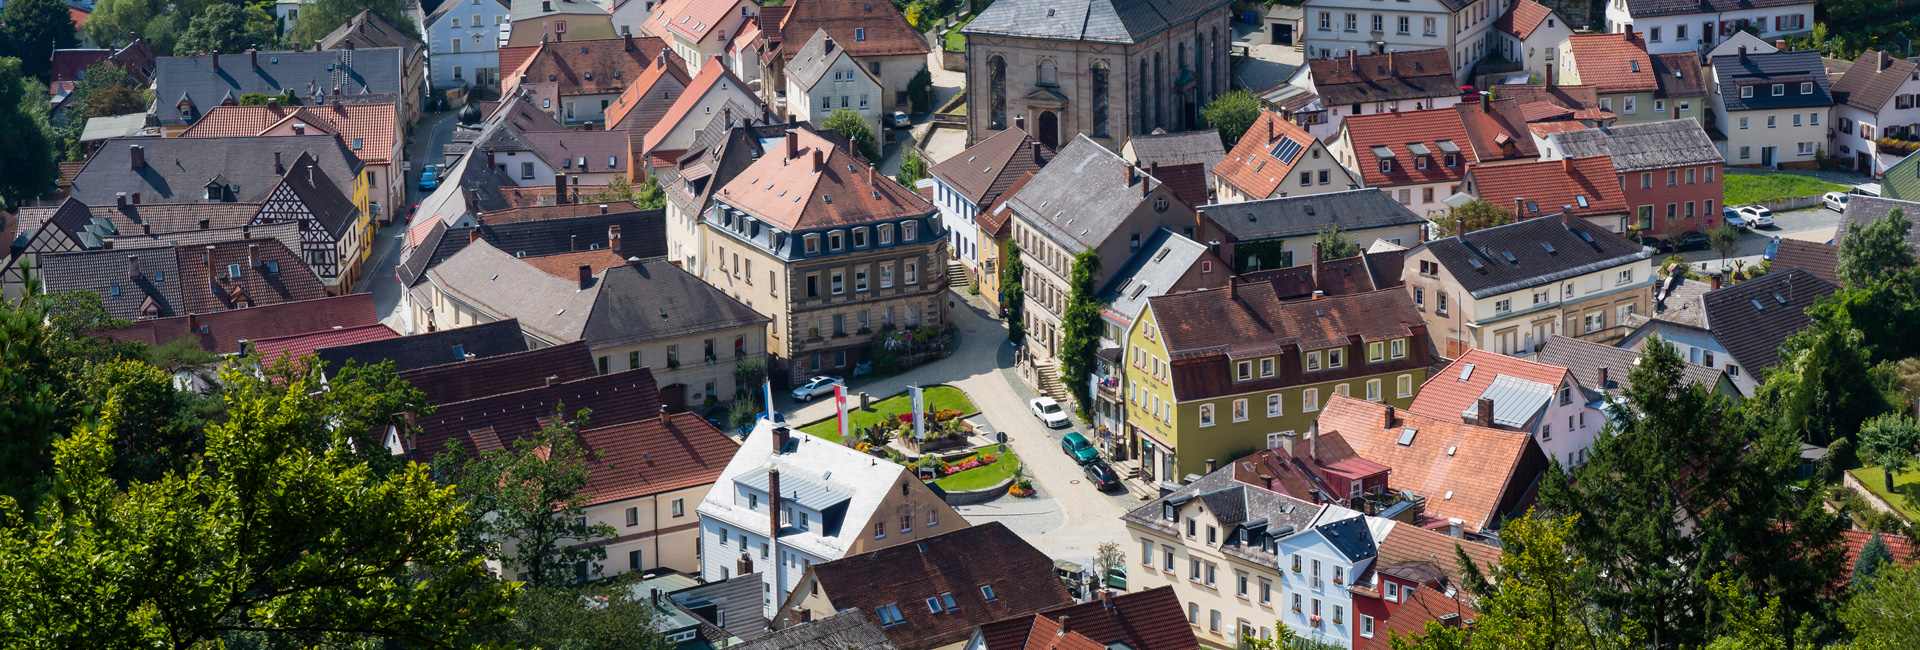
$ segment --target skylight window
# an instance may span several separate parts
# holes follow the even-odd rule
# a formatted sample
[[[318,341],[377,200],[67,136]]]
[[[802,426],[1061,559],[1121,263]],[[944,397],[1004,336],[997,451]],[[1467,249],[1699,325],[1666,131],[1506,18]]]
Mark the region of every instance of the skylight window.
[[[1459,375],[1459,381],[1464,382],[1468,382],[1475,368],[1475,364],[1470,363],[1465,364]]]
[[[1404,428],[1401,436],[1396,443],[1400,446],[1410,446],[1417,434],[1417,428]]]
[[[1750,299],[1750,303],[1759,311],[1764,312],[1765,308],[1763,304],[1756,299]]]
[[[1588,199],[1585,195],[1581,194],[1582,195],[1576,195],[1576,201],[1579,207],[1584,208],[1589,207]]]

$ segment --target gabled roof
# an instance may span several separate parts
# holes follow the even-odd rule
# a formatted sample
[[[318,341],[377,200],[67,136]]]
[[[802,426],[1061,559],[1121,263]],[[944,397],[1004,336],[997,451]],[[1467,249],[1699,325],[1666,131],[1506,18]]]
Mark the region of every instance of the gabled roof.
[[[1198,162],[1169,165],[1156,164],[1150,167],[1150,174],[1164,182],[1172,194],[1188,205],[1204,205],[1211,199],[1208,189],[1208,182],[1204,165]]]
[[[374,324],[378,322],[371,294],[350,294],[343,296],[241,309],[139,321],[127,327],[104,331],[99,335],[116,340],[135,341],[156,345],[184,338],[197,342],[202,349],[220,354],[240,353],[240,342],[279,336]]]
[[[811,89],[825,74],[834,62],[843,56],[847,56],[845,49],[840,47],[823,29],[816,29],[790,60],[785,71],[789,78],[797,82],[802,89]],[[878,84],[881,82],[865,67],[856,65],[863,75]]]
[[[456,402],[437,404],[433,415],[415,418],[420,429],[406,445],[409,457],[418,462],[428,462],[457,440],[470,456],[479,451],[509,446],[518,437],[539,431],[560,407],[565,409],[563,417],[575,423],[581,411],[590,411],[587,427],[606,427],[659,416],[660,399],[653,375],[642,369],[589,377],[572,381],[556,381],[537,387]]]
[[[1853,569],[1866,545],[1877,537],[1889,548],[1892,562],[1900,566],[1912,567],[1916,560],[1915,551],[1919,548],[1907,537],[1895,534],[1851,529],[1841,531],[1847,549],[1843,561],[1844,573],[1835,577],[1840,581],[1851,581]]]
[[[777,33],[784,40],[797,40],[802,35],[811,35],[815,29],[823,29],[854,58],[906,55],[925,55],[931,49],[921,32],[908,23],[899,9],[890,3],[869,2],[865,0],[796,0],[787,4],[784,14],[777,15],[779,28],[776,32],[767,27],[774,22],[763,9],[761,27],[771,36]],[[776,49],[783,58],[790,59],[795,49],[792,43]],[[864,30],[864,38],[859,38],[855,29]]]
[[[365,366],[390,361],[394,363],[393,371],[397,373],[464,361],[468,358],[481,359],[527,350],[526,344],[517,322],[510,319],[430,332],[395,339],[326,346],[316,349],[316,356],[330,368],[338,369],[350,360]]]
[[[1838,249],[1836,245],[1787,237],[1779,240],[1779,245],[1771,261],[1771,268],[1795,267],[1806,271],[1837,286],[1843,284],[1837,275],[1837,259]]]
[[[746,92],[746,86],[715,57],[702,66],[701,72],[688,83],[685,90],[645,135],[644,145],[649,153],[686,119],[712,119],[689,115],[694,107],[704,98],[718,87],[724,89],[731,88]],[[739,114],[743,119],[759,114],[759,107],[755,106],[753,111]]]
[[[625,346],[706,332],[713,332],[768,323],[770,319],[662,257],[608,270],[601,275],[602,288],[581,336],[598,346]],[[716,354],[726,354],[726,350],[716,350]],[[723,346],[732,342],[720,341]]]
[[[308,333],[261,339],[250,342],[264,363],[270,363],[284,356],[290,359],[298,359],[313,353],[319,348],[334,345],[341,345],[398,338],[399,334],[384,324],[375,324],[355,327],[344,327]]]
[[[1323,296],[1347,295],[1403,286],[1402,276],[1405,253],[1405,248],[1375,252],[1363,249],[1357,256],[1334,260],[1324,260],[1317,271],[1309,259],[1295,266],[1244,273],[1238,279],[1245,284],[1263,283],[1272,285],[1277,296],[1284,301],[1311,297],[1314,291],[1321,291]]]
[[[1076,242],[1093,248],[1105,241],[1126,218],[1145,201],[1150,191],[1143,184],[1159,185],[1160,181],[1139,170],[1103,146],[1081,134],[1060,150],[1053,160],[1007,202],[1009,207],[1034,227],[1046,232],[1049,237],[1060,242]]]
[[[209,313],[250,305],[254,308],[269,305],[321,299],[329,296],[326,287],[308,266],[302,256],[276,240],[243,239],[175,247],[183,302],[181,313]],[[236,264],[240,273],[237,277],[230,275]]]
[[[145,38],[135,38],[131,43],[117,50],[109,49],[61,49],[52,51],[49,85],[57,89],[64,84],[69,87],[80,80],[82,70],[104,61],[110,61],[126,69],[138,81],[144,84],[150,83],[155,59],[159,57],[157,50]]]
[[[747,17],[736,14],[732,11],[739,3],[720,0],[668,0],[656,6],[647,20],[647,32],[659,37],[671,33],[694,43],[701,43],[709,34],[716,34],[716,29],[723,31],[728,39],[737,33]]]
[[[876,516],[891,517],[895,514],[879,512],[881,501],[912,479],[904,467],[889,461],[880,463],[874,456],[793,430],[785,452],[775,455],[773,424],[761,418],[721,476],[719,484],[738,485],[738,479],[771,466],[781,469],[784,482],[790,476],[843,489],[852,498],[838,515],[804,531],[789,525],[778,532],[781,545],[824,558],[843,558],[871,529],[869,523]],[[735,503],[733,489],[710,490],[698,507],[698,516],[765,536],[771,523],[765,512],[750,510],[745,503]],[[966,522],[944,522],[940,525],[966,526]],[[901,603],[903,613],[916,601]]]
[[[1451,587],[1464,588],[1464,576],[1457,560],[1456,548],[1463,550],[1482,572],[1487,571],[1502,558],[1503,552],[1500,547],[1455,538],[1441,532],[1403,523],[1396,523],[1380,538],[1375,570],[1391,575],[1431,577],[1434,581]]]
[[[1652,54],[1651,58],[1658,86],[1655,98],[1675,98],[1706,97],[1708,90],[1704,69],[1693,52]],[[1676,112],[1669,116],[1677,116]]]
[[[1006,205],[1006,201],[1019,192],[1034,176],[1034,172],[1029,171],[1024,173],[1011,185],[994,200],[982,209],[975,217],[975,222],[988,236],[999,237],[1006,237],[1010,235],[1010,220],[1013,212]]]
[[[1430,376],[1420,388],[1413,403],[1407,407],[1407,411],[1439,419],[1468,419],[1466,415],[1476,410],[1478,400],[1494,387],[1498,378],[1511,378],[1548,386],[1549,395],[1562,384],[1568,373],[1567,368],[1499,354],[1481,349],[1472,349]],[[1495,421],[1510,426],[1522,426],[1526,419],[1505,418],[1516,405],[1507,405],[1495,397]],[[1537,400],[1522,400],[1535,407],[1542,406]],[[1534,413],[1530,411],[1524,414],[1530,418]]]
[[[1227,0],[1075,0],[1064,4],[1039,0],[1013,0],[995,3],[962,29],[962,33],[1053,40],[1129,44],[1140,43],[1177,25],[1191,22],[1204,13],[1228,4]]]
[[[1539,218],[1470,232],[1462,238],[1457,236],[1432,241],[1415,248],[1425,247],[1472,296],[1481,298],[1645,260],[1652,256],[1652,250],[1584,219]],[[1507,261],[1506,254],[1512,254],[1514,261]]]
[[[1912,78],[1920,64],[1893,56],[1889,53],[1868,48],[1858,56],[1851,67],[1837,80],[1833,81],[1831,90],[1835,101],[1876,113],[1887,107],[1906,82]]]
[[[72,182],[71,197],[89,205],[103,206],[116,204],[117,193],[142,193],[142,203],[207,203],[201,190],[210,180],[223,176],[237,202],[262,202],[302,155],[312,155],[328,178],[351,180],[363,169],[363,161],[331,134],[296,136],[191,138],[119,138],[106,141]],[[136,146],[142,148],[145,164],[136,171],[131,162],[131,149]],[[280,154],[282,168],[276,170],[274,154]]]
[[[511,71],[508,81],[517,84],[555,83],[557,96],[561,97],[620,93],[657,63],[657,55],[666,45],[658,38],[629,36],[622,38],[553,41],[543,44],[516,69]]]
[[[1450,97],[1460,96],[1461,90],[1454,80],[1448,49],[1442,48],[1405,51],[1361,56],[1351,52],[1347,57],[1308,60],[1314,90],[1327,104],[1336,106],[1358,103]]]
[[[346,95],[401,92],[407,54],[398,46],[349,50],[299,51],[266,51],[244,56],[235,54],[223,55],[162,57],[155,60],[155,95],[159,104],[157,112],[161,126],[175,127],[188,125],[229,96],[236,100],[248,93],[284,96],[290,90],[301,104],[318,103],[319,95],[331,93],[336,86]],[[184,118],[175,105],[187,99],[192,108]],[[256,59],[260,67],[252,67]]]
[[[1711,62],[1727,111],[1781,109],[1831,106],[1834,102],[1819,52],[1815,50],[1748,53],[1743,63],[1739,54],[1714,57]],[[1740,87],[1754,86],[1753,97],[1741,97]],[[1776,84],[1784,86],[1782,96],[1772,96],[1771,86]],[[1802,83],[1812,83],[1812,93],[1801,93]]]
[[[1056,574],[1052,560],[1000,523],[993,521],[816,565],[813,569],[821,589],[837,608],[871,612],[880,606],[897,605],[904,621],[882,629],[901,648],[932,648],[964,640],[981,624],[1014,616],[1029,615],[1074,603]],[[930,614],[926,599],[943,599],[950,594],[956,607]],[[991,587],[996,599],[986,600],[982,587]]]
[[[810,131],[798,130],[786,135],[797,155],[789,160],[784,151],[762,156],[712,197],[789,232],[921,216],[935,212],[932,204],[855,157],[851,152]]]
[[[1202,164],[1204,171],[1209,173],[1225,158],[1226,152],[1217,130],[1204,129],[1174,133],[1167,133],[1160,128],[1151,133],[1130,136],[1122,147],[1123,155],[1130,155],[1129,160],[1138,166],[1149,167],[1157,164],[1164,167],[1194,163]]]
[[[306,107],[265,106],[217,106],[176,137],[242,137],[272,135],[292,135],[291,126],[298,123],[313,132],[334,134],[360,159],[369,163],[388,163],[397,138],[395,105],[389,104],[358,104],[334,103],[326,106]]]
[[[365,49],[384,47],[395,47],[404,48],[410,60],[424,45],[415,34],[402,28],[369,9],[360,12],[319,40],[316,45],[322,49],[331,50],[348,48]]]
[[[1468,164],[1507,159],[1535,158],[1538,154],[1516,100],[1499,100],[1480,104],[1463,104],[1447,108],[1355,115],[1345,119],[1342,126],[1351,142],[1358,169],[1366,185],[1372,187],[1457,181],[1463,178]],[[1392,173],[1381,173],[1379,160],[1391,156],[1395,161]],[[1458,159],[1454,167],[1444,165],[1445,154],[1458,152]],[[1433,157],[1426,169],[1419,169],[1416,157],[1423,155]],[[1512,156],[1506,154],[1510,145]]]
[[[596,16],[609,16],[608,10],[594,3],[584,0],[553,0],[550,4],[522,0],[522,2],[514,3],[511,9],[510,21],[516,22],[547,17],[564,17],[573,15]]]
[[[1437,622],[1448,628],[1471,628],[1471,623],[1479,618],[1479,614],[1463,602],[1467,594],[1457,591],[1453,597],[1429,587],[1420,587],[1411,591],[1387,619],[1377,622],[1374,636],[1366,641],[1365,646],[1356,646],[1356,650],[1387,650],[1391,639],[1411,640],[1426,637],[1428,622]],[[1396,529],[1408,528],[1412,526],[1396,526]]]
[[[1804,310],[1822,298],[1837,291],[1838,287],[1800,268],[1774,269],[1760,277],[1708,292],[1704,298],[1708,324],[1715,337],[1747,372],[1756,374],[1777,364],[1781,345],[1791,336],[1809,326],[1812,320]]]
[[[424,26],[430,26],[436,24],[440,19],[465,5],[457,2],[444,2],[425,17]],[[511,9],[508,0],[490,0],[497,4],[503,9]]]
[[[1392,428],[1383,427],[1386,405],[1334,394],[1323,408],[1316,424],[1320,432],[1336,432],[1363,458],[1391,467],[1390,488],[1415,493],[1425,498],[1424,513],[1437,518],[1459,518],[1468,531],[1485,531],[1500,518],[1502,503],[1528,487],[1536,477],[1519,475],[1522,458],[1532,444],[1529,434],[1485,428],[1461,423],[1458,418],[1437,418],[1401,411]]]
[[[873,621],[870,614],[857,611],[843,611],[810,623],[779,629],[741,645],[733,646],[733,650],[894,650],[898,648]]]
[[[1330,225],[1337,225],[1345,232],[1400,226],[1424,225],[1428,221],[1395,200],[1388,193],[1369,188],[1300,196],[1275,198],[1202,206],[1201,211],[1241,242],[1314,235]]]
[[[444,361],[465,348],[441,347],[448,341],[419,341],[410,346],[426,348],[414,354],[423,356],[428,352],[440,354],[443,363],[397,371],[397,375],[424,393],[428,404],[440,405],[544,387],[549,380],[569,382],[598,376],[597,368],[585,342],[579,341],[529,350],[524,349],[471,360]],[[494,321],[512,325],[511,335],[524,344],[516,320]]]
[[[1156,297],[1150,301],[1169,354],[1176,359],[1222,353],[1234,356],[1278,353],[1285,346],[1307,350],[1346,345],[1352,336],[1370,342],[1410,336],[1423,323],[1405,291],[1391,290],[1327,297],[1318,300],[1281,302],[1271,284],[1238,285],[1230,290],[1195,291]]]
[[[303,154],[290,165],[282,179],[280,186],[288,188],[314,216],[321,227],[337,241],[346,239],[347,230],[356,225],[359,210],[352,200],[332,179],[323,165],[315,164],[314,158],[307,154]],[[344,179],[350,189],[354,183],[354,177]]]
[[[229,230],[225,241],[192,243],[175,246],[125,247],[84,252],[45,255],[42,259],[43,281],[48,292],[81,290],[99,293],[103,307],[116,318],[137,319],[212,313],[247,305],[260,306],[324,298],[328,295],[324,284],[286,244],[273,238],[241,239],[242,233]],[[228,278],[229,264],[239,264],[240,276]],[[250,249],[259,265],[248,264]],[[208,282],[211,267],[214,281]],[[205,257],[212,250],[210,263]],[[269,274],[268,262],[275,271]]]
[[[1582,158],[1568,157],[1552,160],[1470,168],[1462,191],[1513,212],[1518,219],[1526,220],[1554,216],[1570,205],[1575,217],[1583,218],[1628,213],[1629,209],[1610,157],[1598,155]]]
[[[399,266],[399,276],[406,286],[415,286],[427,270],[464,249],[475,232],[500,251],[519,257],[540,257],[577,250],[611,248],[611,230],[617,226],[621,233],[620,255],[649,259],[666,254],[665,216],[662,210],[627,210],[598,215],[598,204],[588,204],[588,214],[571,217],[575,210],[556,206],[486,214],[484,223],[477,227],[448,228],[442,223],[430,226]],[[610,210],[625,206],[631,208],[631,204],[613,203]]]
[[[1550,138],[1560,149],[1563,157],[1577,159],[1598,156],[1610,157],[1613,171],[1624,173],[1720,163],[1724,160],[1699,122],[1692,119],[1679,119],[1611,126],[1553,134]]]
[[[1712,14],[1750,9],[1759,9],[1813,4],[1812,0],[1628,0],[1627,5],[1630,15],[1636,18],[1669,15],[1679,15],[1700,13]]]
[[[1570,118],[1578,120],[1611,120],[1617,117],[1612,113],[1600,110],[1596,91],[1592,85],[1557,85],[1553,86],[1512,84],[1499,84],[1491,87],[1496,98],[1514,100],[1519,103],[1523,118],[1529,123]]]
[[[637,419],[607,426],[598,426],[589,418],[588,428],[579,432],[580,443],[588,455],[588,481],[580,491],[589,506],[621,501],[714,483],[739,447],[738,443],[696,413],[682,413]]]
[[[1273,111],[1262,111],[1259,117],[1235,144],[1234,148],[1212,168],[1213,174],[1223,182],[1249,196],[1259,198],[1271,196],[1280,185],[1292,177],[1291,170],[1311,155],[1309,151],[1320,147],[1318,139]]]
[[[1198,650],[1199,643],[1185,617],[1182,603],[1170,585],[1152,589],[1111,595],[1109,600],[1100,599],[1041,612],[1035,615],[1009,618],[982,625],[979,631],[987,649],[1036,650],[1061,647],[1055,639],[1063,637],[1058,631],[1061,620],[1067,621],[1070,635],[1082,637],[1096,649],[1117,648],[1119,643],[1132,650]]]
[[[1582,84],[1594,86],[1599,94],[1654,92],[1659,88],[1652,62],[1640,32],[1606,33],[1574,34],[1568,37],[1574,64]]]
[[[1640,356],[1638,351],[1556,335],[1549,337],[1536,356],[1540,362],[1566,368],[1584,388],[1594,390],[1608,390],[1631,387],[1630,373]],[[1685,383],[1699,383],[1711,390],[1717,387],[1725,375],[1724,371],[1684,362],[1682,377]],[[1608,368],[1608,387],[1601,387],[1599,380],[1599,368]]]
[[[494,318],[518,318],[523,330],[552,344],[581,340],[583,330],[604,283],[591,276],[583,287],[577,280],[554,277],[484,241],[473,242],[424,274],[439,290]]]
[[[1057,154],[1019,129],[1004,129],[969,148],[933,166],[929,172],[978,207],[984,207],[995,200],[1025,173],[1038,171]]]
[[[568,130],[564,131],[529,131],[521,135],[540,157],[561,173],[573,174],[586,173],[613,173],[623,177],[627,176],[630,165],[631,143],[628,132],[617,130],[611,131],[601,130],[585,131]]]
[[[1166,496],[1151,501],[1122,515],[1122,521],[1171,536],[1179,536],[1175,521],[1165,516],[1167,506],[1179,508],[1196,499],[1201,499],[1225,528],[1220,552],[1257,565],[1278,568],[1280,559],[1276,554],[1267,552],[1263,538],[1284,538],[1305,532],[1319,521],[1355,516],[1357,512],[1330,505],[1320,505],[1268,489],[1264,486],[1240,482],[1237,477],[1238,470],[1232,464],[1189,482]],[[1241,542],[1241,531],[1248,533],[1247,543]]]
[[[1102,311],[1128,324],[1135,320],[1150,298],[1172,291],[1194,265],[1209,253],[1206,246],[1163,228],[1159,228],[1147,236],[1138,250],[1109,275],[1106,286],[1099,291],[1098,300],[1104,304]],[[1229,274],[1225,264],[1220,264],[1214,272],[1218,282],[1225,283]]]
[[[1553,10],[1532,0],[1516,0],[1511,7],[1496,20],[1494,27],[1504,33],[1510,34],[1521,40],[1525,40],[1548,19],[1556,17]]]
[[[630,136],[647,134],[672,107],[680,93],[685,90],[690,79],[683,62],[668,49],[655,55],[655,63],[647,67],[606,109],[606,126],[610,129],[625,129]]]
[[[678,157],[674,165],[656,169],[659,184],[667,198],[688,214],[697,214],[703,212],[711,195],[716,193],[770,150],[782,147],[790,127],[784,124],[752,125],[742,120],[730,126],[705,129],[685,153]],[[847,146],[843,137],[836,132],[820,132],[807,122],[800,122],[791,127],[809,131],[826,138],[842,148]]]

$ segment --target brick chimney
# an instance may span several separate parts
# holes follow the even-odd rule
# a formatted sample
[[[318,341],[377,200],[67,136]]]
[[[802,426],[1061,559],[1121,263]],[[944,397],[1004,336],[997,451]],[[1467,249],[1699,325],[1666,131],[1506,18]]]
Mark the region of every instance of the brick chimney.
[[[1722,285],[1722,277],[1720,274],[1716,273],[1710,276],[1710,291],[1715,291],[1720,289]]]
[[[1494,403],[1492,399],[1488,398],[1480,398],[1477,403],[1477,411],[1476,424],[1483,427],[1494,427]]]
[[[253,48],[249,48],[248,51],[251,69],[256,71],[260,69],[258,62],[258,54],[257,50]]]
[[[141,192],[133,192],[131,195],[131,203],[134,205],[141,205]]]
[[[736,566],[736,575],[749,575],[753,573],[753,562],[748,552],[742,552]]]
[[[1032,141],[1030,147],[1032,154],[1033,164],[1036,166],[1044,166],[1045,162],[1043,159],[1041,149],[1041,144],[1036,141]]]
[[[1455,228],[1454,230],[1456,238],[1462,238],[1466,231],[1464,218],[1455,218]]]
[[[578,244],[578,235],[569,235],[569,252],[575,252],[579,251]]]
[[[1515,197],[1514,202],[1515,206],[1514,211],[1517,219],[1524,219],[1527,217],[1527,213],[1525,209],[1525,201],[1524,197]]]
[[[797,137],[797,132],[789,132],[785,138],[786,154],[785,159],[790,160],[799,157]]]
[[[622,35],[623,41],[623,51],[632,52],[634,48],[631,32],[627,32]]]
[[[127,194],[124,192],[118,192],[116,195],[116,207],[123,210],[127,207]]]
[[[211,53],[211,57],[212,67],[215,71],[219,71],[221,69],[220,62],[220,53],[216,51]]]
[[[775,426],[772,431],[772,435],[773,453],[776,455],[784,453],[784,450],[790,437],[790,428],[783,426]]]
[[[212,245],[208,245],[204,247],[203,256],[203,260],[208,281],[208,288],[209,292],[217,292],[218,288],[217,277],[215,271],[215,264],[213,256],[216,247]]]
[[[670,415],[668,407],[666,404],[661,404],[658,410],[658,418],[661,425],[666,426],[670,420]]]
[[[567,192],[567,175],[563,172],[556,172],[555,177],[555,205],[562,205],[568,203]]]
[[[621,226],[617,224],[608,226],[608,249],[615,251],[620,251],[622,247],[621,230]],[[606,206],[601,205],[602,214],[605,214]]]
[[[1217,461],[1213,458],[1205,459],[1205,474],[1212,474],[1216,469]]]
[[[1059,628],[1057,634],[1063,636],[1071,632],[1070,616],[1062,614],[1059,618],[1058,622]],[[1209,473],[1211,473],[1211,466],[1209,466]]]
[[[592,279],[592,266],[583,264],[578,266],[578,283],[579,289],[583,290],[587,289]]]
[[[1312,287],[1316,292],[1320,289],[1319,277],[1321,273],[1323,260],[1323,251],[1322,244],[1316,241],[1312,245],[1312,252],[1310,276]]]
[[[1397,416],[1396,408],[1391,405],[1387,405],[1384,411],[1382,429],[1391,429],[1395,427],[1397,422]]]
[[[1607,390],[1609,379],[1609,368],[1606,366],[1601,366],[1597,368],[1597,376],[1598,386],[1594,387],[1598,390]]]
[[[783,525],[781,519],[780,472],[776,469],[769,468],[768,477],[768,491],[769,495],[768,502],[769,509],[770,537],[778,537],[779,532]]]
[[[1573,212],[1573,205],[1567,204],[1562,206],[1561,217],[1562,225],[1568,228],[1572,227],[1575,218]]]
[[[1237,276],[1229,276],[1226,286],[1226,289],[1230,300],[1237,300]]]
[[[274,164],[274,169],[276,174],[284,174],[285,172],[282,160],[282,154],[278,151],[273,152]]]
[[[812,148],[813,171],[816,173],[823,171],[826,165],[824,151],[818,147]]]
[[[146,167],[146,163],[144,153],[144,147],[140,145],[130,145],[130,163],[131,169],[138,170]]]
[[[609,208],[608,204],[599,204],[598,208],[601,215],[605,215],[608,214]]]
[[[1739,63],[1745,66],[1748,62],[1748,52],[1746,46],[1743,45],[1738,47],[1738,51]]]

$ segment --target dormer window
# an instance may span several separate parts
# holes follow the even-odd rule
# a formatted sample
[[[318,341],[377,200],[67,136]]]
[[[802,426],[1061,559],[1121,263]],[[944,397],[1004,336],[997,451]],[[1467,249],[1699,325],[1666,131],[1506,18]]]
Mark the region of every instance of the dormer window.
[[[905,222],[901,224],[903,242],[914,242],[917,238],[917,222]]]
[[[1752,98],[1754,95],[1752,86],[1740,86],[1740,98]]]
[[[1814,93],[1814,82],[1802,82],[1800,85],[1800,89],[1799,93],[1805,95]]]
[[[889,225],[882,225],[877,228],[878,236],[878,243],[881,245],[891,245],[893,236],[893,228]]]
[[[1772,84],[1771,89],[1771,95],[1777,97],[1785,95],[1785,84]]]
[[[1393,161],[1392,159],[1380,159],[1379,164],[1380,172],[1384,174],[1389,174],[1394,172]]]
[[[1168,521],[1173,521],[1177,522],[1178,518],[1176,507],[1172,503],[1167,503],[1162,505],[1164,509],[1163,516]]]

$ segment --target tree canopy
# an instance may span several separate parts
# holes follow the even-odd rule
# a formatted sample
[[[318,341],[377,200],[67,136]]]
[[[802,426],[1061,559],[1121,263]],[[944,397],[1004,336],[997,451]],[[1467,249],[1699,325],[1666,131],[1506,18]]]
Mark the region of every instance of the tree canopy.
[[[414,34],[419,32],[407,11],[403,0],[319,0],[314,3],[301,5],[301,15],[285,36],[288,45],[296,49],[311,49],[314,43],[320,40],[363,11],[369,10],[395,25],[405,34]]]
[[[1095,366],[1100,336],[1104,328],[1100,313],[1101,303],[1097,296],[1093,278],[1099,271],[1102,261],[1097,252],[1091,248],[1075,253],[1068,279],[1070,293],[1065,311],[1061,318],[1061,344],[1058,351],[1061,362],[1060,380],[1075,398],[1079,415],[1084,419],[1088,417],[1092,407],[1089,381]]]
[[[847,109],[839,109],[834,111],[820,124],[821,128],[838,132],[852,142],[859,153],[872,165],[878,166],[880,162],[880,149],[875,135],[868,125],[865,119],[855,112]]]
[[[52,189],[58,173],[50,127],[46,115],[48,105],[44,85],[22,74],[21,59],[5,57],[0,59],[0,132],[7,136],[0,138],[0,174],[0,208],[11,210],[18,207],[24,200]]]
[[[223,53],[236,53],[252,48],[271,49],[277,39],[277,28],[272,17],[259,5],[214,4],[190,20],[185,33],[181,35],[174,47],[174,53],[182,57],[218,52]]]
[[[59,0],[11,0],[0,12],[0,56],[18,58],[22,63],[22,74],[44,79],[50,71],[52,50],[72,48],[78,43],[76,28],[66,2]]]
[[[1246,90],[1235,90],[1216,97],[1202,109],[1202,117],[1208,125],[1218,130],[1223,143],[1227,149],[1231,149],[1244,133],[1258,120],[1262,110],[1260,100]]]
[[[1513,223],[1517,220],[1511,211],[1482,199],[1475,199],[1451,211],[1451,218],[1442,218],[1435,221],[1434,228],[1436,237],[1450,237],[1459,234],[1454,232],[1457,220],[1464,220],[1466,233],[1496,226]]]

